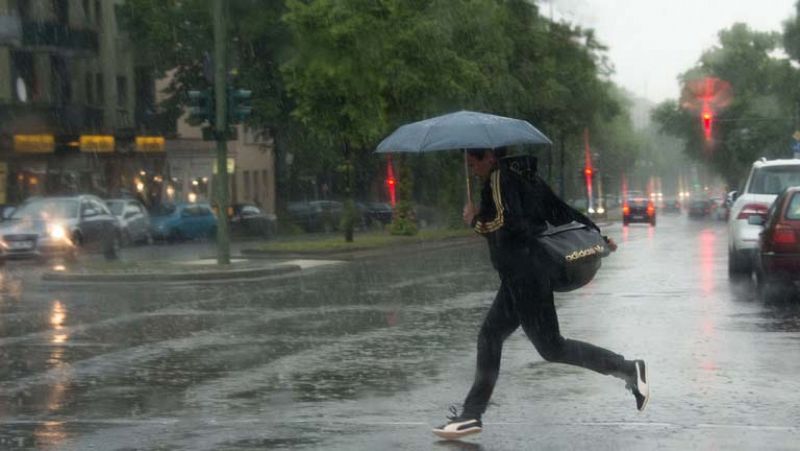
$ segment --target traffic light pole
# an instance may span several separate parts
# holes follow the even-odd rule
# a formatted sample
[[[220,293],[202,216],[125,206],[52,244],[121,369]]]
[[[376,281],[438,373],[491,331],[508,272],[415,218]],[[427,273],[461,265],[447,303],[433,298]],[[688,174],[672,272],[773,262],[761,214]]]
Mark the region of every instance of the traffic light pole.
[[[214,89],[216,112],[215,131],[217,146],[217,156],[216,160],[217,176],[216,190],[218,210],[217,245],[217,262],[221,265],[230,264],[230,249],[228,223],[228,187],[227,154],[227,67],[227,59],[226,34],[228,7],[228,0],[212,0],[212,12],[214,36]]]

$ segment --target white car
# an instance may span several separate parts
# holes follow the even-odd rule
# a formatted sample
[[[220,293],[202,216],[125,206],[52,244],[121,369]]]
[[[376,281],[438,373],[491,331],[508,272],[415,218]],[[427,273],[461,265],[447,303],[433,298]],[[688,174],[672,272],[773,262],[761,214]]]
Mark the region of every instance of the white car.
[[[767,210],[781,192],[788,187],[800,185],[800,159],[762,160],[754,162],[744,188],[739,194],[731,208],[728,226],[728,263],[729,277],[748,276],[753,268],[753,257],[759,245],[759,234],[763,228],[758,225],[748,224],[748,218],[755,214],[766,215]]]

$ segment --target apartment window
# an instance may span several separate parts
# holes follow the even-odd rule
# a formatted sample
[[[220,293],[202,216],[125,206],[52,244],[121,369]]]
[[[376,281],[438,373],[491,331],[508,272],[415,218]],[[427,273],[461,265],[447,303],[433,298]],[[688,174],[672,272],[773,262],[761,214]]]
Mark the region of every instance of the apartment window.
[[[253,174],[253,201],[258,205],[260,201],[260,194],[259,179],[258,175],[259,175],[258,171],[253,171],[252,176]]]
[[[94,5],[94,18],[96,25],[100,26],[102,21],[101,18],[102,11],[101,10],[101,1],[99,0],[95,0]]]
[[[51,58],[51,68],[52,76],[51,78],[54,103],[59,104],[64,104],[72,102],[72,89],[70,75],[66,61],[61,55],[53,55]]]
[[[56,17],[56,21],[60,24],[64,25],[68,25],[69,21],[69,4],[68,0],[52,0],[52,5],[53,11]]]
[[[127,78],[124,76],[116,76],[117,100],[117,105],[122,108],[127,107],[128,101]]]
[[[243,171],[244,187],[244,201],[249,200],[251,199],[250,180],[250,171]]]
[[[98,104],[102,105],[105,101],[104,96],[104,90],[103,73],[96,73],[95,76],[96,99]]]
[[[30,0],[17,0],[17,8],[20,18],[25,21],[30,20]]]
[[[18,101],[25,102],[39,99],[39,95],[38,82],[34,68],[33,55],[29,52],[12,52],[13,70],[13,88],[15,93],[15,97]]]
[[[83,12],[85,19],[85,23],[92,23],[91,10],[91,4],[90,0],[83,0],[82,4],[83,8]]]
[[[85,83],[86,103],[89,105],[94,105],[95,101],[93,81],[93,76],[90,72],[85,75]]]

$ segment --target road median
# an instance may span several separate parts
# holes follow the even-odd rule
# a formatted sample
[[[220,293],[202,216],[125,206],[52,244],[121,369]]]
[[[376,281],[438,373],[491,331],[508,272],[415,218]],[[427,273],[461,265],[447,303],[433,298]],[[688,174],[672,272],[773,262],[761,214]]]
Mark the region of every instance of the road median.
[[[301,267],[293,264],[268,262],[257,260],[234,259],[230,265],[222,265],[206,260],[171,262],[113,262],[89,264],[74,270],[66,267],[57,267],[42,274],[42,280],[50,282],[111,283],[210,281],[259,278],[299,271]]]

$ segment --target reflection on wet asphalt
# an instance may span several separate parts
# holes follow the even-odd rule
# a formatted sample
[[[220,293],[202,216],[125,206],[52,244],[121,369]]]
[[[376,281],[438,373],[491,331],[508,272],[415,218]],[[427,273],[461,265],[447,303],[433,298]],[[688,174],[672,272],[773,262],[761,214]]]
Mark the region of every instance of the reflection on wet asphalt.
[[[482,241],[464,247],[323,266],[292,275],[250,282],[192,285],[49,286],[38,283],[32,268],[10,267],[0,274],[0,436],[0,449],[31,448],[54,449],[529,449],[533,442],[549,448],[757,448],[767,440],[783,448],[798,442],[794,416],[800,406],[797,377],[800,358],[800,303],[766,304],[757,298],[750,283],[728,282],[725,224],[662,216],[657,228],[612,226],[606,231],[620,241],[620,250],[608,260],[594,282],[581,290],[556,296],[564,336],[589,341],[630,357],[647,359],[652,372],[653,400],[644,415],[635,412],[633,399],[617,380],[569,366],[544,363],[519,331],[506,342],[500,378],[481,436],[461,442],[438,442],[428,429],[444,420],[448,405],[461,403],[472,379],[477,329],[498,285]]]

